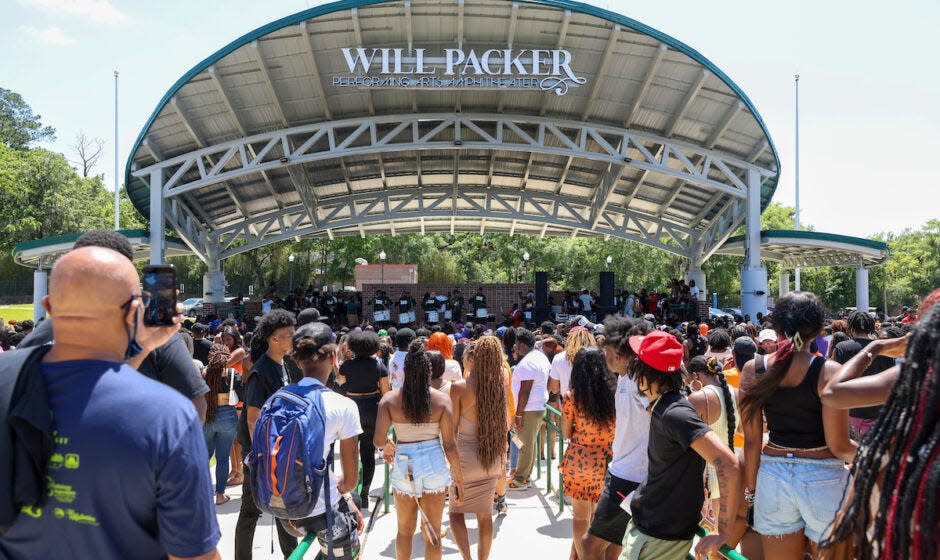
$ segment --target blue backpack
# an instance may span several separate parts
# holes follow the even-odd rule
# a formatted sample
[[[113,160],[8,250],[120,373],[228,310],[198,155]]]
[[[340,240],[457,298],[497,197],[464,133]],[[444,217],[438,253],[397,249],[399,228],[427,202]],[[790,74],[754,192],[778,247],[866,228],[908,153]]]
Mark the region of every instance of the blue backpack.
[[[327,521],[327,535],[331,537],[333,519],[330,494],[329,465],[323,457],[326,416],[321,392],[329,390],[316,379],[312,385],[291,384],[279,389],[262,406],[254,428],[251,452],[246,460],[250,470],[250,485],[253,499],[260,510],[281,519],[295,520],[310,517],[323,490]]]

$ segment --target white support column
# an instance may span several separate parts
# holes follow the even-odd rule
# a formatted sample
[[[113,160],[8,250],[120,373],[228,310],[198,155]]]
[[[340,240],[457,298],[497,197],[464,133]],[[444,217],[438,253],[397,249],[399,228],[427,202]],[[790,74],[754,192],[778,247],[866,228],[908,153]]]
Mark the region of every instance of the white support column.
[[[165,201],[163,194],[163,168],[157,167],[150,172],[150,264],[163,264],[165,251],[165,231],[164,208]]]
[[[701,246],[698,241],[690,239],[690,250],[688,255],[689,263],[689,267],[685,276],[686,283],[694,279],[696,287],[699,289],[698,301],[705,301],[708,297],[706,282],[706,277],[702,269],[702,259]]]
[[[204,301],[207,303],[217,303],[224,302],[226,282],[219,257],[220,249],[218,242],[210,242],[207,247],[207,257],[208,269],[203,278]]]
[[[45,316],[45,311],[42,306],[43,297],[47,294],[48,286],[48,274],[46,270],[43,270],[40,262],[40,267],[34,273],[33,298],[33,319],[35,323]]]
[[[698,301],[705,301],[708,295],[706,287],[706,276],[699,265],[694,268],[691,264],[690,267],[686,274],[686,283],[692,280],[695,280],[695,285],[699,290]]]
[[[745,315],[749,315],[752,321],[756,320],[757,313],[767,314],[767,271],[761,264],[760,246],[761,240],[760,221],[761,207],[761,195],[760,174],[756,168],[749,168],[747,176],[748,193],[747,198],[746,233],[746,260],[742,273],[741,284],[742,310]]]
[[[860,311],[868,311],[869,307],[869,274],[868,269],[864,267],[863,263],[860,262],[856,270],[856,308]]]
[[[783,296],[787,294],[790,290],[789,286],[790,280],[790,276],[788,271],[782,269],[779,273],[779,285],[778,298]]]

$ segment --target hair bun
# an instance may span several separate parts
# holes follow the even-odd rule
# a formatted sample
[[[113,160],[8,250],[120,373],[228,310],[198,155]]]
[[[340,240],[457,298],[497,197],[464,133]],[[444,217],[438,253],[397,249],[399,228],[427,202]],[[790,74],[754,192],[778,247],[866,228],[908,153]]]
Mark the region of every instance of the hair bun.
[[[408,354],[419,354],[424,353],[425,349],[425,340],[421,338],[417,338],[409,344],[408,350]]]

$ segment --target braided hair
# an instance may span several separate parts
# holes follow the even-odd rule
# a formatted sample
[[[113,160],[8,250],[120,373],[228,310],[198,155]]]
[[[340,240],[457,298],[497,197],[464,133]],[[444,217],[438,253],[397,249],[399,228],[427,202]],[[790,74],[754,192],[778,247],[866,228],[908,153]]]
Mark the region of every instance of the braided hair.
[[[719,386],[722,390],[727,422],[728,442],[730,448],[734,450],[734,436],[736,428],[736,422],[734,410],[733,396],[725,376],[722,369],[722,363],[715,357],[710,357],[706,360],[705,367],[707,374],[714,376],[718,381]]]
[[[473,371],[476,381],[475,395],[476,399],[478,439],[477,456],[481,463],[487,470],[500,464],[503,458],[506,435],[506,392],[503,382],[503,367],[504,357],[500,340],[494,336],[488,334],[475,343],[472,351]]]
[[[206,424],[210,423],[214,421],[216,412],[218,407],[218,400],[217,395],[223,392],[222,381],[222,375],[226,368],[229,360],[231,356],[231,352],[227,346],[219,343],[214,343],[211,347],[208,354],[205,377],[205,381],[209,388],[209,392],[205,396],[207,405],[206,416]],[[228,375],[235,375],[232,371]]]
[[[845,502],[830,535],[820,546],[829,547],[855,535],[859,536],[861,559],[897,559],[933,557],[938,549],[940,532],[940,459],[940,382],[940,305],[933,305],[917,324],[908,345],[899,377],[876,423],[863,438],[851,470],[851,499]],[[873,508],[871,502],[873,491],[880,482],[881,487],[877,506]]]
[[[413,341],[408,348],[408,352],[404,360],[404,378],[401,390],[403,411],[410,423],[423,423],[429,420],[431,411],[430,382],[432,370],[430,359],[425,349],[425,340],[420,338]]]

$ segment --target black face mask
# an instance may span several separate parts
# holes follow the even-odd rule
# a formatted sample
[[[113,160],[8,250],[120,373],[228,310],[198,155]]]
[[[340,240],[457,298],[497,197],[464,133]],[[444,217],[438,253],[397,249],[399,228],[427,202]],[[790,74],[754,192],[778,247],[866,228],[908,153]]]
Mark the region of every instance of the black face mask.
[[[125,322],[125,329],[128,339],[128,345],[125,351],[124,360],[126,361],[141,353],[143,349],[136,340],[136,336],[138,328],[138,323],[140,308],[138,307],[135,311],[133,333],[131,332],[131,328],[127,326],[126,319]],[[125,311],[125,320],[130,307],[130,302],[129,302]]]

